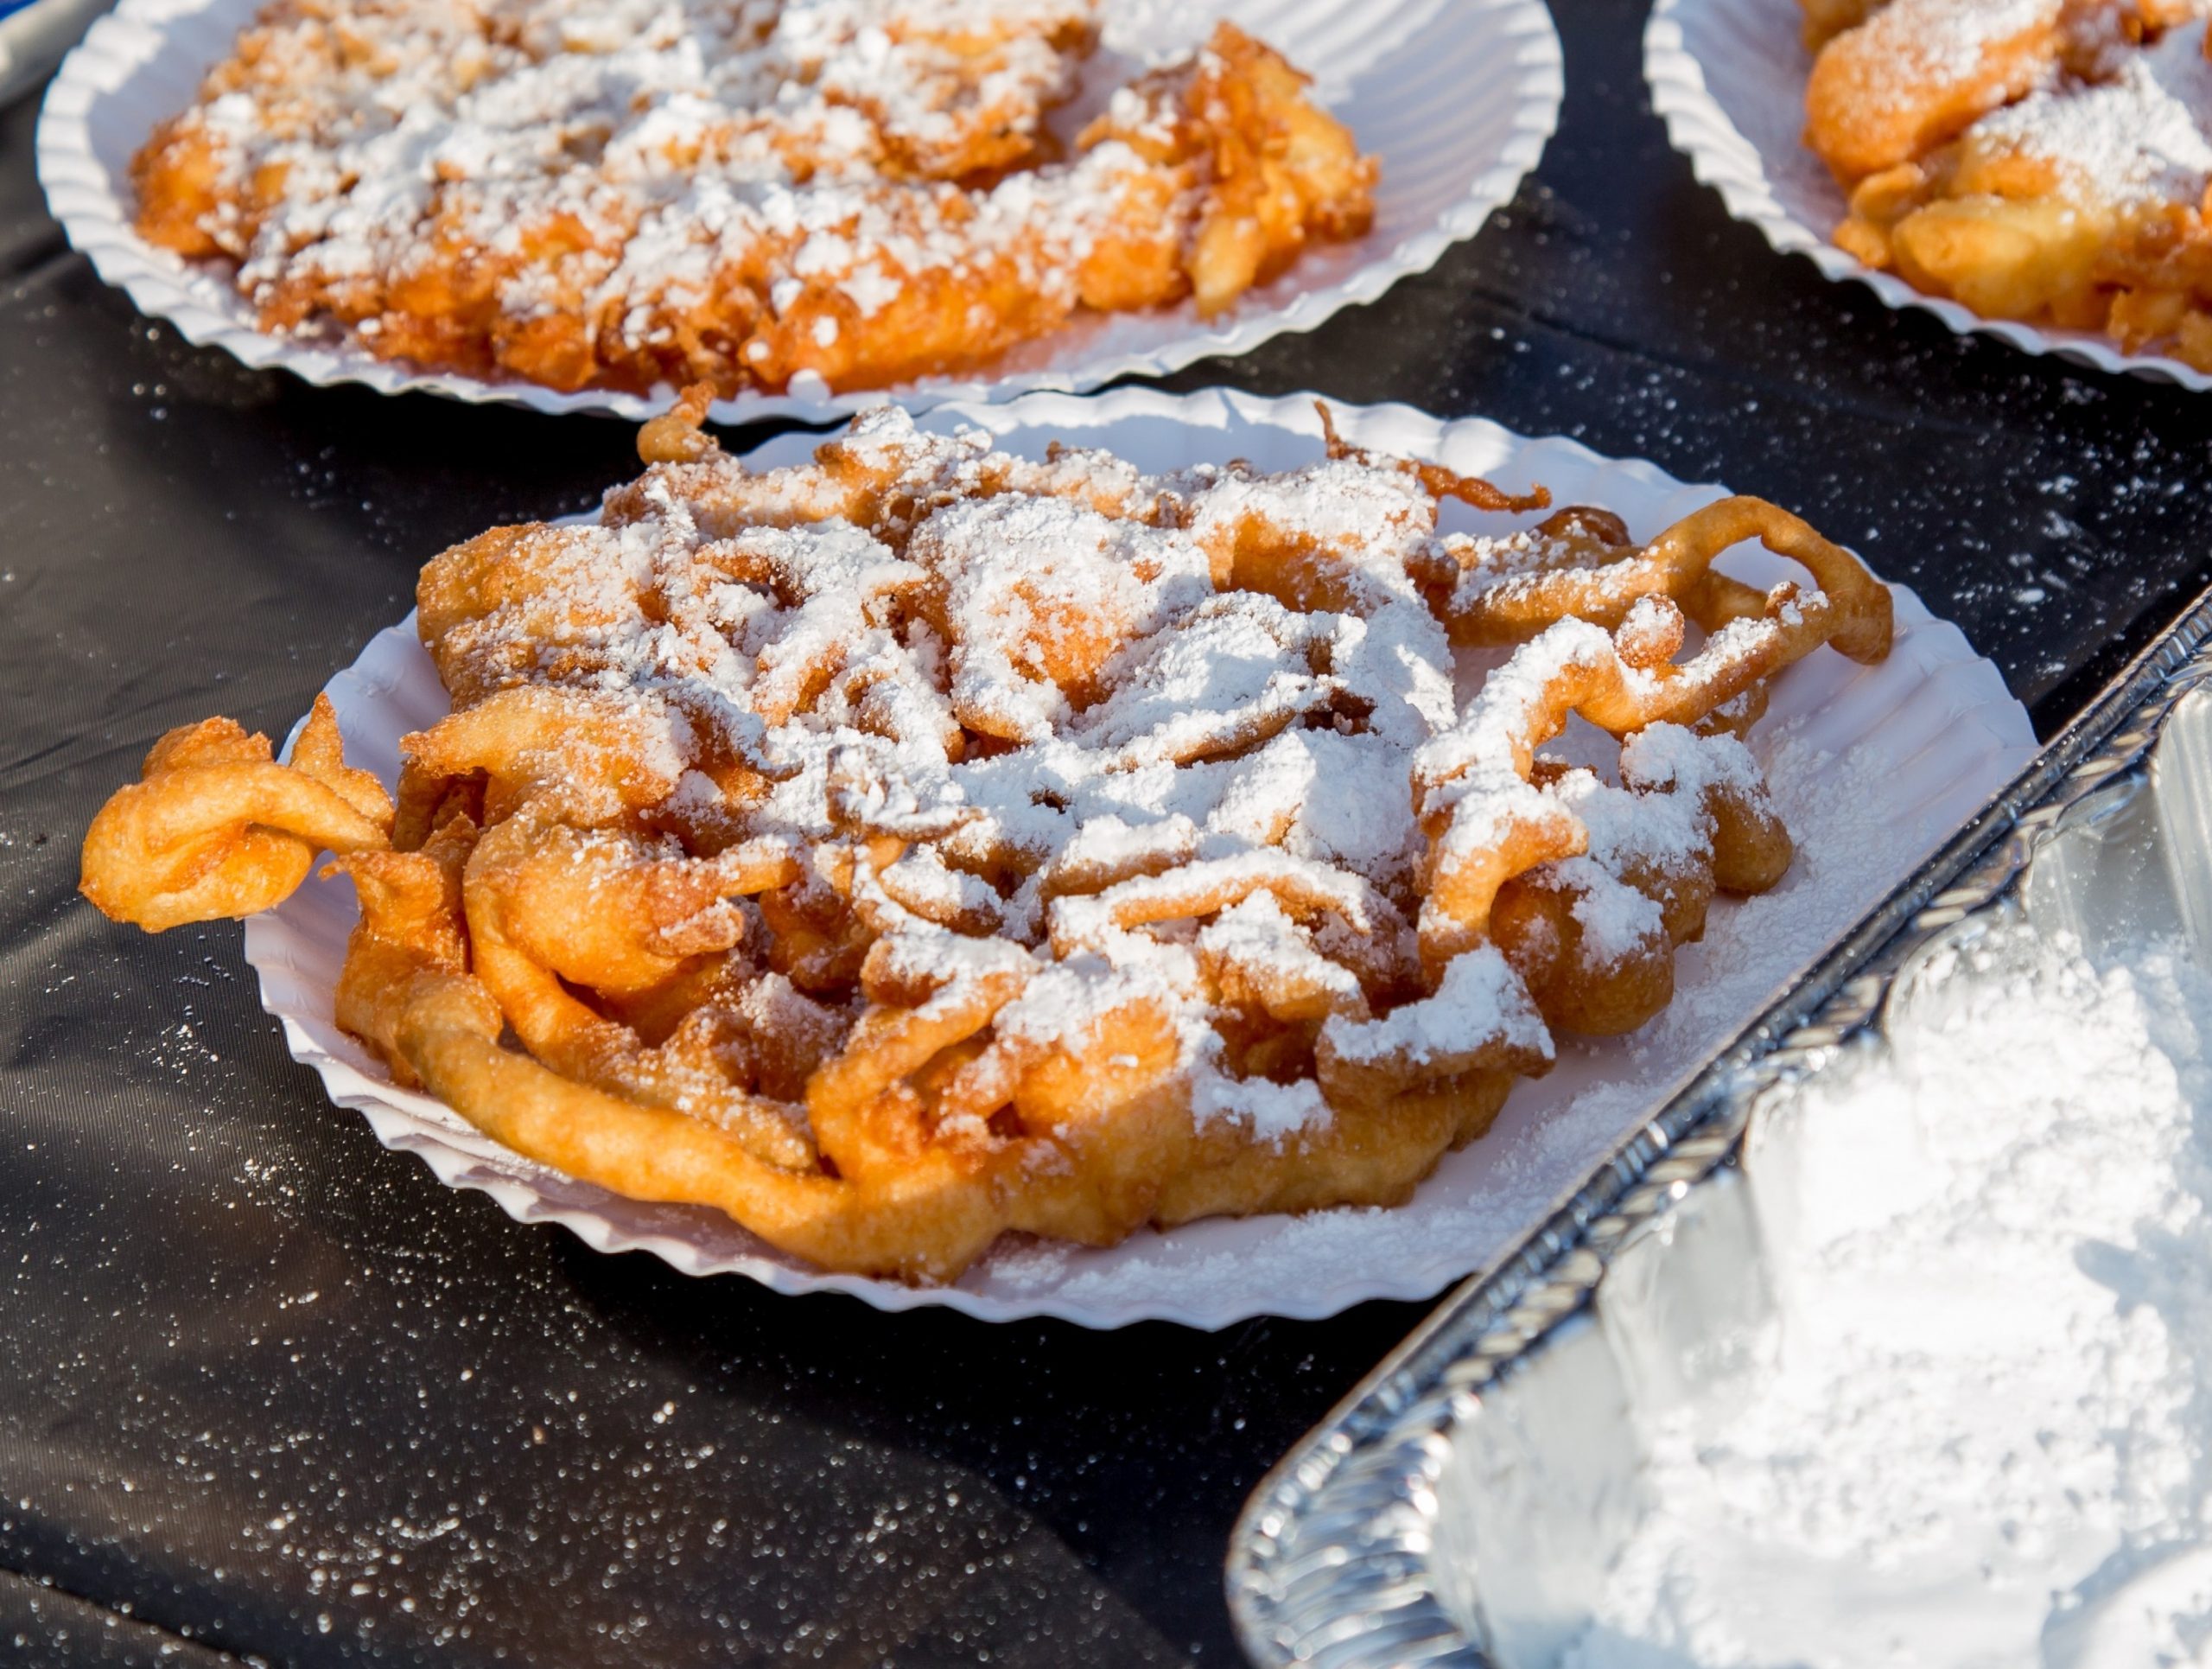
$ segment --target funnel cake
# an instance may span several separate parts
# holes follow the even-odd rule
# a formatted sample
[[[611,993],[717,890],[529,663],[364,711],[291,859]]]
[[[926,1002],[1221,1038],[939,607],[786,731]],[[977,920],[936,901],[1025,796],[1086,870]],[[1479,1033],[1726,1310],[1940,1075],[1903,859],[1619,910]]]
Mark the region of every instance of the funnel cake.
[[[1375,168],[1279,54],[1224,22],[1205,47],[1117,86],[1083,82],[1096,43],[1098,0],[612,0],[276,1],[205,81],[196,103],[162,124],[133,162],[139,233],[159,247],[229,269],[265,333],[318,337],[337,330],[377,357],[569,391],[711,383],[723,397],[812,378],[844,391],[980,366],[1076,316],[1194,302],[1209,316],[1288,267],[1310,241],[1355,238],[1369,226]]]
[[[714,1205],[780,1248],[831,1268],[948,1281],[1008,1230],[1096,1245],[1203,1216],[1403,1201],[1444,1152],[1484,1132],[1519,1077],[1548,1069],[1556,1033],[1631,1030],[1669,1001],[1676,947],[1700,937],[1712,898],[1773,887],[1793,850],[1743,740],[1770,681],[1824,644],[1865,663],[1888,653],[1890,594],[1853,558],[1771,505],[1725,500],[1640,545],[1613,516],[1341,445],[1281,475],[1232,465],[1153,477],[1099,451],[1010,456],[973,431],[932,436],[891,408],[866,413],[802,467],[749,471],[698,430],[703,388],[641,436],[645,473],[608,494],[596,526],[497,528],[434,559],[418,585],[419,628],[454,711],[406,742],[395,796],[346,771],[321,710],[285,767],[220,721],[166,738],[87,834],[85,890],[109,914],[155,927],[263,907],[296,885],[318,846],[353,878],[362,908],[335,996],[339,1022],[493,1137],[543,1162],[641,1199]],[[1749,538],[1797,562],[1808,580],[1760,594],[1719,576],[1713,558]],[[1577,715],[1620,739],[1618,768],[1600,772],[1542,752]],[[1515,645],[1465,704],[1454,698],[1455,642]],[[1497,519],[1489,535],[1439,531],[1445,499]]]
[[[1807,140],[1848,194],[1851,207],[1834,242],[1859,259],[1986,316],[2108,333],[2130,352],[2155,349],[2212,371],[2212,239],[2204,216],[2212,172],[2212,47],[2202,0],[1804,0],[1808,41],[1819,53],[1807,89]]]

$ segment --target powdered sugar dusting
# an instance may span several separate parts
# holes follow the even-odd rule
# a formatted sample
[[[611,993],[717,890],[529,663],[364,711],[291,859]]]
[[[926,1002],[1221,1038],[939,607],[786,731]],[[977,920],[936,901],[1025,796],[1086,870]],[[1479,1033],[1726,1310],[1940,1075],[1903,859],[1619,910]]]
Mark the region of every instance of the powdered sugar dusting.
[[[1885,9],[1891,16],[1893,38],[1904,44],[1905,61],[1900,74],[1916,80],[1959,74],[1975,66],[1992,45],[2053,22],[2063,10],[2059,0],[1895,0]]]
[[[1993,151],[2009,151],[2049,163],[2057,173],[2067,194],[2091,203],[2118,207],[2164,202],[2197,207],[2212,176],[2212,63],[2206,60],[2203,25],[2173,28],[2152,46],[2124,54],[2114,79],[2101,82],[2071,82],[2035,92],[2018,103],[1985,118],[1972,132],[1974,144]]]
[[[1361,1024],[1332,1018],[1324,1029],[1324,1038],[1343,1059],[1363,1062],[1401,1055],[1421,1063],[1465,1051],[1501,1035],[1511,1044],[1548,1058],[1554,1045],[1522,984],[1494,946],[1486,945],[1453,959],[1434,995],[1402,1006],[1381,1021]]]
[[[659,465],[612,494],[598,526],[501,531],[437,560],[423,578],[424,636],[462,708],[503,693],[583,696],[594,718],[672,736],[662,782],[607,787],[702,852],[737,843],[790,855],[800,875],[776,909],[864,920],[879,978],[918,1000],[963,978],[1011,974],[1022,987],[995,1026],[1008,1049],[1094,1049],[1109,1017],[1145,1010],[1174,1029],[1198,1124],[1236,1123],[1263,1143],[1328,1122],[1313,1029],[1343,1062],[1421,1066],[1497,1048],[1541,1061],[1551,1043],[1526,987],[1495,947],[1425,974],[1414,936],[1427,844],[1415,818],[1414,759],[1454,717],[1451,647],[1407,561],[1435,532],[1436,500],[1396,463],[1335,456],[1278,474],[1207,468],[1150,478],[1095,453],[1059,452],[1039,466],[994,449],[987,434],[925,435],[885,407],[794,469],[759,475],[717,455]],[[1635,794],[1589,781],[1600,862],[1703,850],[1672,828],[1686,814],[1668,788]],[[480,557],[509,578],[483,596]],[[1638,841],[1647,797],[1657,836]]]
[[[1249,1285],[1255,1260],[1265,1264],[1268,1290],[1339,1282],[1347,1262],[1369,1270],[1434,1267],[1439,1283],[1472,1267],[1451,1247],[1503,1249],[1530,1228],[1685,1077],[1885,893],[1916,857],[1942,838],[1961,811],[1942,796],[1947,783],[1915,782],[1930,799],[1900,819],[1897,768],[1875,745],[1839,755],[1800,740],[1800,721],[1773,724],[1752,742],[1777,802],[1800,844],[1796,868],[1774,893],[1745,901],[1716,900],[1704,940],[1679,952],[1675,1003],[1641,1032],[1622,1040],[1560,1039],[1558,1063],[1548,1076],[1520,1083],[1487,1137],[1447,1159],[1408,1205],[1389,1211],[1333,1210],[1258,1226],[1185,1226],[1172,1239],[1146,1233],[1124,1243],[1109,1261],[1038,1243],[1000,1248],[973,1278],[1010,1296],[1050,1291],[1063,1302],[1119,1313],[1166,1303],[1192,1282]]]

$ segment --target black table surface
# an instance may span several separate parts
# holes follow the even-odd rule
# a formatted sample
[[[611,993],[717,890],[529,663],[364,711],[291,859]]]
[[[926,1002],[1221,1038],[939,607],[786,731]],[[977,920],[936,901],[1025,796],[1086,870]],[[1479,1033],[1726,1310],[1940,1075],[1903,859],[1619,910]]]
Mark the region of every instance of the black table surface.
[[[1250,1486],[1419,1316],[1421,1306],[1372,1304],[1319,1324],[1256,1320],[1211,1335],[1155,1323],[1104,1335],[1053,1322],[990,1327],[941,1310],[888,1316],[839,1296],[776,1297],[740,1278],[686,1279],[646,1255],[601,1256],[556,1227],[517,1226],[485,1196],[448,1190],[327,1099],[259,1007],[234,924],[149,936],[109,925],[75,896],[76,845],[90,813],[165,728],[219,711],[280,735],[322,683],[406,608],[423,560],[490,524],[576,510],[635,468],[627,425],[305,385],[190,347],[99,283],[47,217],[32,174],[29,104],[0,116],[0,1659],[52,1663],[688,1665],[730,1662],[1095,1664],[1235,1661],[1219,1561]],[[1638,70],[1642,0],[1557,0],[1569,88],[1558,137],[1513,205],[1433,271],[1320,329],[1176,378],[1488,417],[1782,500],[1908,583],[1994,660],[2047,736],[2208,578],[2201,512],[2212,398],[2029,357],[1829,283],[1732,221],[1665,142]]]

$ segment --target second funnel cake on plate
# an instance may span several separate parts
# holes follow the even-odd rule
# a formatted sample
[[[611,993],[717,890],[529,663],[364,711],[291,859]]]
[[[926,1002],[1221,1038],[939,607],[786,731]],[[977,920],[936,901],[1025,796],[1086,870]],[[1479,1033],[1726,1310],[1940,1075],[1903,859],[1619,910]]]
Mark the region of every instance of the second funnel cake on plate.
[[[1333,441],[1308,464],[1268,475],[1231,464],[1150,476],[1099,450],[1026,459],[879,411],[801,465],[757,472],[724,456],[695,426],[703,395],[642,436],[651,467],[589,526],[496,529],[424,570],[418,626],[455,710],[406,741],[397,799],[340,761],[327,708],[284,765],[220,721],[168,737],[87,836],[86,889],[106,911],[152,926],[267,908],[297,886],[317,845],[340,852],[363,906],[336,994],[338,1020],[482,1130],[537,1159],[639,1198],[715,1205],[774,1245],[829,1267],[946,1280],[1008,1230],[1106,1245],[1150,1222],[1405,1199],[1446,1150],[1487,1130],[1518,1077],[1548,1068],[1555,1033],[1629,1031],[1669,1004],[1677,946],[1700,936],[1714,892],[1757,893],[1782,879],[1793,849],[1739,736],[1758,718],[1770,679],[1825,643],[1867,663],[1890,650],[1891,598],[1855,560],[1771,505],[1726,499],[1639,545],[1603,508],[1568,507],[1518,532],[1439,532],[1442,501],[1524,520],[1543,500]],[[1813,582],[1760,591],[1722,577],[1713,558],[1749,538],[1802,565]],[[1579,714],[1621,740],[1617,772],[1539,754]],[[1454,643],[1503,656],[1467,699],[1454,696]],[[1689,621],[1711,634],[1681,660]]]
[[[1194,300],[1209,317],[1290,265],[1309,242],[1352,239],[1370,225],[1375,166],[1279,54],[1224,22],[1203,49],[1142,73],[1094,73],[1098,0],[695,0],[582,6],[570,0],[385,0],[340,9],[283,0],[245,31],[188,109],[161,125],[133,162],[139,233],[156,245],[230,270],[264,332],[315,339],[337,331],[375,357],[476,377],[513,377],[563,392],[710,381],[722,397],[806,380],[839,390],[988,366],[1004,349],[1059,329],[1080,309],[1109,314]]]

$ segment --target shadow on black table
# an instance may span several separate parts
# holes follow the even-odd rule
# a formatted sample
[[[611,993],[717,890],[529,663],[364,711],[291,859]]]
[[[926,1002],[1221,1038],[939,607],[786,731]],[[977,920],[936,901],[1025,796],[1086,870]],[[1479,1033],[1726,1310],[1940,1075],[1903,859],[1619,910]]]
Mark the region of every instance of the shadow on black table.
[[[283,1664],[1134,1663],[1233,1659],[1218,1564],[1236,1507],[1264,1468],[1411,1325],[1419,1307],[1370,1304],[1327,1323],[1252,1322],[1212,1336],[1156,1324],[1102,1336],[1052,1322],[999,1327],[679,1277],[645,1256],[600,1257],[556,1228],[524,1228],[378,1144],[286,1055],[242,963],[235,925],[146,936],[109,926],[74,898],[75,844],[91,812],[163,728],[220,710],[277,734],[371,634],[404,613],[423,559],[493,522],[576,510],[635,468],[626,426],[304,386],[189,347],[98,283],[43,217],[29,165],[30,110],[0,121],[0,1657],[31,1663],[218,1662],[224,1652]],[[1773,253],[1694,183],[1643,100],[1633,0],[1571,0],[1565,123],[1538,175],[1472,245],[1320,332],[1179,377],[1487,416],[1778,499],[1846,540],[1967,629],[2050,732],[2207,576],[2198,502],[2212,427],[2205,398],[1965,341]]]

